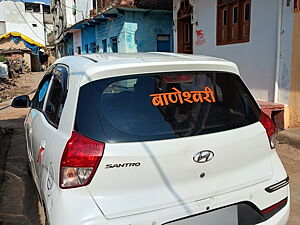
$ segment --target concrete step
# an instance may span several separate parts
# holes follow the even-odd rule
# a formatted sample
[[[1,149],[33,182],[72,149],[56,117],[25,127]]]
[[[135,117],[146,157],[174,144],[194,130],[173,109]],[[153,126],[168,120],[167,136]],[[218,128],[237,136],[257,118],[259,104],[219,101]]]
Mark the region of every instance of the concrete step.
[[[283,130],[279,132],[278,137],[278,141],[284,143],[286,143],[292,146],[300,149],[300,128],[292,128],[284,130]]]

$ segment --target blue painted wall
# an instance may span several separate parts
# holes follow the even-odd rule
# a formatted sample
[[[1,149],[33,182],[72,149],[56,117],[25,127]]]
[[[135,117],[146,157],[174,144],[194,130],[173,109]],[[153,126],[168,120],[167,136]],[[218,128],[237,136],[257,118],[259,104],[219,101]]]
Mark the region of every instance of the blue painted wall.
[[[173,51],[173,39],[172,20],[173,20],[171,12],[158,11],[142,12],[131,12],[125,11],[126,20],[125,24],[126,38],[126,48],[127,52],[142,52],[157,51],[157,35],[169,35],[170,39],[170,50]]]
[[[141,12],[133,11],[123,11],[123,13],[117,13],[117,18],[113,18],[113,20],[107,20],[107,22],[103,22],[95,27],[95,36],[97,45],[99,45],[99,50],[101,53],[104,49],[102,46],[106,39],[107,47],[107,52],[112,52],[112,38],[117,36],[118,40],[118,52],[123,53],[145,52],[152,51],[157,51],[157,35],[169,35],[170,39],[170,51],[173,51],[172,12],[160,11]],[[82,41],[85,42],[84,35]],[[83,44],[83,51],[84,49],[84,43]]]
[[[106,40],[107,48],[107,52],[112,52],[112,46],[111,39],[115,37],[117,37],[118,41],[118,48],[119,52],[125,52],[124,31],[124,24],[125,18],[122,14],[118,14],[118,17],[111,20],[107,20],[106,22],[102,22],[101,24],[97,25],[95,30],[96,32],[96,42],[99,46],[99,50],[100,52],[104,52],[103,44],[103,40]]]
[[[95,26],[86,26],[85,24],[85,27],[81,29],[82,45],[82,54],[92,53],[92,43],[95,42],[96,42],[96,37]],[[88,45],[88,52],[86,52],[85,44],[86,45]]]

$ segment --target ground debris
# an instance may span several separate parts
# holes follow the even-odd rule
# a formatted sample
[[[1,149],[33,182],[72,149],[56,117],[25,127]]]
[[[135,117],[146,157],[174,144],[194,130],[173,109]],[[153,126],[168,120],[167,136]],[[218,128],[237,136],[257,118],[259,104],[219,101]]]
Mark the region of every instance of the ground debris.
[[[14,131],[14,128],[11,126],[9,127],[3,127],[5,128],[1,127],[0,128],[0,138],[1,136],[12,135]]]
[[[7,78],[3,78],[1,79],[0,80],[0,102],[6,101],[6,100],[11,98],[12,97],[11,92],[12,92],[11,89],[17,86],[15,79]]]

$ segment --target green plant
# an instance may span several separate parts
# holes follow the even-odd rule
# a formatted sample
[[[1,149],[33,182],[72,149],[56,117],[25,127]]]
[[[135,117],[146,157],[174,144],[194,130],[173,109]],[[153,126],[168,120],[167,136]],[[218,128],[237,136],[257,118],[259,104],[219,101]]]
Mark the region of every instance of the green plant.
[[[0,56],[0,62],[4,62],[9,60],[5,57],[6,56],[1,55]]]

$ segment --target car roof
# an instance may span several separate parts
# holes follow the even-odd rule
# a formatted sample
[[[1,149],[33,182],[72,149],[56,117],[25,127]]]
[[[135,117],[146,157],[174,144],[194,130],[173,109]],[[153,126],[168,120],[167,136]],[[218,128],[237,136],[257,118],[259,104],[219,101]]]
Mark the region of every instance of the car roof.
[[[92,81],[105,78],[126,75],[152,73],[163,72],[186,71],[221,71],[233,73],[239,75],[238,69],[235,63],[219,58],[201,55],[193,55],[173,53],[153,52],[147,53],[98,53],[64,57],[58,60],[55,64],[61,63],[69,65],[71,77],[75,75],[81,77],[80,82],[80,86]]]

